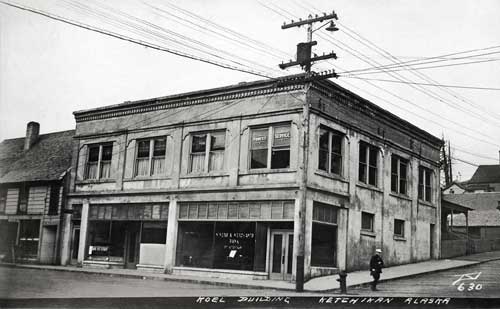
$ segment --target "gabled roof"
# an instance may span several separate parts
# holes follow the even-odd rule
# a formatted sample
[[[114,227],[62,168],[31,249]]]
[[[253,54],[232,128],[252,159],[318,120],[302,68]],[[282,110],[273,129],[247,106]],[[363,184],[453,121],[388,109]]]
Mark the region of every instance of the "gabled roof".
[[[467,186],[466,188],[467,182],[462,182],[454,181],[452,182],[443,188],[442,190],[448,190],[446,189],[453,187],[451,186],[455,185],[464,190],[466,190]]]
[[[480,165],[472,177],[469,181],[468,184],[500,183],[500,165]]]
[[[74,130],[64,131],[39,135],[38,139],[28,151],[23,150],[25,138],[8,139],[0,142],[0,183],[11,183],[31,181],[46,181],[59,179],[63,173],[71,167],[71,158],[73,142]]]
[[[500,210],[497,209],[500,198],[500,192],[487,192],[483,193],[475,193],[453,194],[449,194],[443,195],[443,199],[460,205],[465,205],[474,209],[468,212],[469,220],[469,226],[500,226]],[[454,218],[454,225],[465,226],[465,219],[459,217],[456,221]]]

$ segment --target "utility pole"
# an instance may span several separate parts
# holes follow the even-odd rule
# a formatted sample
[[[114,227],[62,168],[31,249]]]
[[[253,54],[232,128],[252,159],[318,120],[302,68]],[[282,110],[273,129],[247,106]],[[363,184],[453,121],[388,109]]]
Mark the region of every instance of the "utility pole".
[[[442,140],[442,145],[441,152],[442,150],[441,160],[441,164],[444,175],[444,186],[442,187],[446,187],[451,183],[449,169],[449,162],[447,153],[446,148],[446,143],[443,135]]]
[[[331,14],[324,14],[321,16],[315,16],[309,15],[307,20],[292,21],[288,24],[284,23],[281,28],[285,29],[307,25],[307,42],[297,44],[297,60],[278,65],[282,69],[297,65],[300,65],[305,72],[305,78],[302,80],[306,83],[305,90],[306,98],[303,103],[302,120],[302,137],[301,141],[302,157],[299,170],[300,174],[299,207],[297,221],[298,219],[298,234],[293,237],[298,237],[298,241],[296,261],[296,291],[302,292],[304,288],[305,233],[305,220],[307,196],[307,176],[309,141],[309,117],[310,113],[309,108],[309,103],[307,99],[307,94],[313,80],[323,79],[331,77],[337,77],[334,71],[326,74],[319,74],[311,72],[312,63],[318,61],[333,58],[337,58],[335,53],[319,56],[311,57],[311,48],[318,43],[312,40],[312,33],[328,25],[326,31],[338,31],[332,19],[338,20],[336,13],[332,12]],[[327,22],[313,31],[313,24],[317,22],[323,22]]]
[[[453,181],[453,173],[451,157],[451,143],[449,139],[448,142],[448,163],[449,173],[450,185]]]

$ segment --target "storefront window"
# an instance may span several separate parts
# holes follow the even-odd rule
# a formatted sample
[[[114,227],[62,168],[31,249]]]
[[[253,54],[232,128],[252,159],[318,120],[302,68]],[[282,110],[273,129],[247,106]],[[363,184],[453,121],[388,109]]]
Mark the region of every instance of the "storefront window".
[[[158,244],[165,244],[166,242],[167,224],[158,222],[159,223],[153,222],[144,222],[142,228],[141,239],[141,243]]]
[[[254,251],[255,243],[255,223],[235,223],[217,222],[215,226],[214,255],[214,268],[246,270],[253,270]]]
[[[311,266],[332,267],[336,267],[336,251],[337,231],[337,227],[333,225],[323,224],[318,223],[314,222],[313,225],[312,238],[311,261]]]
[[[179,266],[193,267],[212,268],[213,253],[212,255],[214,224],[212,223],[188,222],[180,222],[178,235],[177,256],[176,261]]]
[[[38,247],[40,227],[40,220],[20,220],[19,241],[19,246],[16,255],[23,258],[36,258],[38,254]]]
[[[247,222],[196,222],[180,222],[179,226],[177,258],[177,266],[208,268],[241,270],[254,271],[265,271],[266,248],[267,236],[267,227],[265,223]]]

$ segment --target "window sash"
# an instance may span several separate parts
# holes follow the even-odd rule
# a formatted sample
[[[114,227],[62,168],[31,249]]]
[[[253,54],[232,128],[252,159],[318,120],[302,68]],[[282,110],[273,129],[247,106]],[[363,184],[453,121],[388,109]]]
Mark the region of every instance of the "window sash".
[[[358,179],[359,181],[370,185],[377,186],[378,184],[378,148],[363,142],[361,142],[359,148],[359,164]]]
[[[154,139],[138,141],[137,152],[135,166],[135,176],[142,176],[146,177],[149,176],[162,175],[166,174],[166,138],[154,138]]]
[[[192,144],[190,156],[190,160],[189,173],[205,173],[213,171],[223,171],[224,165],[225,143],[226,131],[216,131],[203,134],[192,135]],[[193,144],[198,142],[198,145]]]
[[[250,134],[251,138],[250,145],[250,169],[286,169],[290,168],[290,154],[291,132],[291,125],[272,125],[267,128],[252,129]]]
[[[397,156],[393,155],[391,158],[391,191],[397,193],[407,195],[407,168],[408,164],[407,161]]]
[[[396,219],[394,221],[394,234],[395,236],[404,237],[404,220],[400,220]]]
[[[335,174],[340,175],[342,171],[342,136],[334,132],[324,129],[320,129],[319,153],[318,162],[318,168],[327,172]]]
[[[432,201],[432,171],[424,167],[419,167],[419,179],[418,198],[425,201],[430,202]]]
[[[369,213],[363,212],[362,211],[361,229],[367,231],[373,232],[373,225],[374,215]]]
[[[219,171],[223,169],[224,157],[224,150],[220,150],[216,151],[211,151],[209,155],[209,171]]]
[[[98,146],[89,146],[89,151],[85,170],[84,177],[86,179],[92,180],[103,179],[107,179],[111,178],[111,167],[113,144],[102,144]],[[96,154],[98,150],[98,156]]]
[[[0,188],[0,213],[4,213],[6,208],[7,193],[7,189],[4,189]]]

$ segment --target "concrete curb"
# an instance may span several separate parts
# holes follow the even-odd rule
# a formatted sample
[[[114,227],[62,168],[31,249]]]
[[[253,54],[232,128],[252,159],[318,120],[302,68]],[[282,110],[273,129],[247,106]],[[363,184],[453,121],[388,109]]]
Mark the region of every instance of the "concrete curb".
[[[295,291],[295,288],[273,287],[236,283],[230,282],[214,281],[196,278],[183,278],[160,276],[140,274],[107,273],[96,270],[88,270],[90,269],[83,270],[71,268],[54,268],[41,265],[29,265],[6,263],[0,263],[0,267],[13,268],[18,268],[35,269],[47,271],[70,272],[112,277],[148,280],[166,281],[170,281],[188,283],[207,284],[207,285],[231,287],[250,289],[275,290],[288,291]]]
[[[229,282],[215,281],[198,278],[184,278],[161,276],[155,276],[153,272],[151,275],[139,274],[109,273],[97,270],[87,269],[84,270],[72,268],[56,267],[37,265],[30,265],[6,263],[0,263],[0,267],[17,268],[22,268],[57,271],[64,272],[71,272],[113,277],[148,280],[169,281],[188,283],[207,284],[207,285],[233,287],[251,289],[290,291],[295,291],[295,288],[276,287],[272,287],[260,285],[254,285]],[[470,264],[454,266],[446,268],[431,270],[413,274],[403,275],[397,277],[382,279],[378,282],[386,282],[404,278],[406,279],[432,273],[453,269],[457,269],[480,264],[496,260],[500,260],[500,257],[495,257],[480,261],[470,261]],[[333,288],[335,289],[316,290],[304,289],[304,292],[315,293],[327,293],[340,292],[340,288]],[[362,287],[367,285],[372,281],[367,281],[362,283],[358,283],[350,285],[348,283],[348,288],[353,288]]]
[[[478,265],[483,263],[490,262],[496,260],[500,260],[500,257],[496,257],[494,258],[490,258],[486,260],[480,261],[470,261],[470,264],[454,266],[453,267],[424,271],[420,273],[404,275],[397,277],[392,278],[380,279],[379,282],[386,282],[404,278],[405,279],[417,277],[423,275],[454,269],[465,268],[465,267]],[[365,287],[370,284],[371,280],[366,282],[349,285],[348,283],[347,287],[350,288]],[[341,288],[332,289],[317,291],[313,292],[323,292],[328,293],[335,292],[339,292]],[[310,291],[312,290],[307,290]]]

